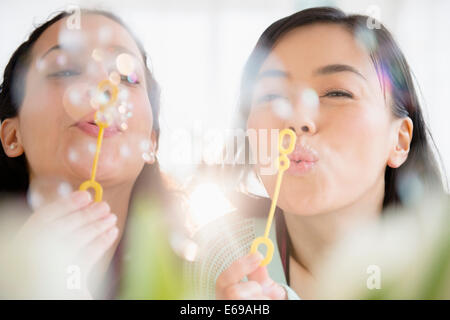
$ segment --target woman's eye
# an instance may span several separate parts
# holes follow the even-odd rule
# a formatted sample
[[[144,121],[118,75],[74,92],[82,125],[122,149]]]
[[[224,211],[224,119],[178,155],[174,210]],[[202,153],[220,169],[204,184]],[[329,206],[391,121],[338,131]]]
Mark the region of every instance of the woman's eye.
[[[69,77],[79,75],[80,73],[76,71],[72,70],[63,70],[61,71],[60,71],[50,74],[49,77]]]
[[[121,81],[127,83],[125,84],[129,84],[136,85],[140,83],[136,76],[133,75],[135,74],[132,74],[128,76],[122,75],[121,76]]]
[[[343,98],[341,97],[348,98],[353,98],[353,95],[350,93],[346,91],[340,90],[334,90],[326,93],[323,97],[330,97],[335,98],[333,97],[339,98]]]
[[[279,99],[287,99],[283,96],[278,94],[266,94],[258,99],[259,104],[260,103],[269,102]]]

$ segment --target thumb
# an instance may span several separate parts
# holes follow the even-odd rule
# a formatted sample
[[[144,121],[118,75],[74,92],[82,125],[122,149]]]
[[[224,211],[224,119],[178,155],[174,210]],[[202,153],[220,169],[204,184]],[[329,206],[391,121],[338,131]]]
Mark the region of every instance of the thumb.
[[[259,266],[257,269],[247,276],[249,281],[256,281],[261,285],[263,290],[263,294],[274,300],[279,300],[286,299],[286,292],[284,288],[280,285],[271,279],[266,266]]]

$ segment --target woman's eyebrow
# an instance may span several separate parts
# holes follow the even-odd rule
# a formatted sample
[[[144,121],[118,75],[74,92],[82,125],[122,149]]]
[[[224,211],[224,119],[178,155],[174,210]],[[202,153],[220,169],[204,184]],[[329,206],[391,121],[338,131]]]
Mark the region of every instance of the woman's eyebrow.
[[[119,45],[113,45],[109,47],[113,48],[115,51],[120,52],[125,52],[132,55],[136,57],[136,54],[127,48]],[[55,50],[59,50],[63,49],[60,44],[56,44],[48,50],[42,55],[40,59],[44,59],[49,53]]]
[[[277,78],[290,78],[290,74],[282,70],[278,69],[268,69],[258,74],[256,81],[263,79],[262,78],[272,77]]]
[[[129,49],[123,46],[119,45],[112,45],[109,47],[113,49],[117,52],[124,52],[132,55],[136,57],[137,57],[135,53]]]
[[[44,59],[51,51],[58,50],[62,49],[60,45],[58,44],[56,45],[55,45],[48,50],[42,55],[40,59]]]
[[[319,68],[314,71],[314,75],[325,75],[342,72],[351,72],[355,74],[356,74],[362,78],[367,81],[367,79],[355,68],[349,65],[343,64],[330,64],[332,65],[327,65]]]

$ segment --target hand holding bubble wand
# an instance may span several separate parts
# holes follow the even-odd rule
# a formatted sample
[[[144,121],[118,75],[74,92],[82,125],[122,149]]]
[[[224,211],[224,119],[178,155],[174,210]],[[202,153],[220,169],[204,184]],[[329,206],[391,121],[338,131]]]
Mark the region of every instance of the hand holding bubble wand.
[[[293,152],[296,142],[296,136],[293,130],[289,129],[283,129],[279,135],[278,144],[278,148],[280,155],[277,160],[278,173],[275,188],[269,213],[264,234],[262,237],[257,237],[252,243],[250,252],[255,254],[260,245],[264,244],[267,248],[266,254],[263,260],[261,261],[260,266],[264,266],[270,263],[272,259],[274,250],[274,246],[272,241],[270,240],[269,235],[278,198],[284,172],[288,169],[290,165],[290,161],[287,155]],[[288,147],[284,149],[283,143],[285,136],[289,136],[290,138]]]
[[[79,190],[85,191],[91,188],[94,190],[95,194],[94,201],[98,202],[102,201],[103,191],[102,185],[95,180],[98,164],[99,157],[103,139],[104,131],[109,125],[108,121],[105,119],[101,119],[101,115],[105,112],[105,109],[115,103],[117,99],[118,93],[118,87],[109,80],[102,80],[98,85],[98,92],[107,92],[109,95],[109,100],[105,103],[101,104],[99,110],[95,114],[95,124],[99,127],[99,131],[97,139],[96,149],[91,173],[91,178],[80,185]]]

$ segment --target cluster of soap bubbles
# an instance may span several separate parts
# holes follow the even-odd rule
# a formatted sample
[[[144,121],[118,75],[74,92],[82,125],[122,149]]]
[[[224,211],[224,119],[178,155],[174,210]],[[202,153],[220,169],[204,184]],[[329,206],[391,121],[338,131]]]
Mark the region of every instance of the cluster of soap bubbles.
[[[93,49],[87,61],[87,73],[89,77],[96,80],[79,81],[67,87],[63,99],[63,104],[66,112],[74,121],[79,121],[86,117],[96,114],[96,120],[109,126],[115,126],[122,132],[128,130],[129,126],[128,120],[133,116],[134,105],[129,100],[130,93],[125,84],[134,84],[138,83],[137,67],[139,62],[131,53],[118,53],[108,47],[113,37],[113,31],[104,25],[98,30],[97,37],[98,47]],[[138,146],[124,145],[118,146],[120,155],[124,158],[139,155],[146,161],[152,161],[154,146],[149,142],[148,137],[133,137],[137,139],[132,142]],[[70,48],[78,47],[85,41],[86,35],[80,30],[68,30],[64,27],[60,34],[59,39],[61,47]],[[77,161],[81,155],[75,150],[71,150],[69,156],[70,161]],[[107,78],[99,81],[98,73],[108,69]],[[67,58],[62,55],[57,57],[58,63],[67,64]],[[86,146],[89,153],[94,153],[95,144]]]
[[[111,45],[114,35],[112,29],[107,26],[102,26],[92,35],[96,36],[95,43],[99,45],[88,54],[82,50],[91,39],[91,34],[87,34],[83,29],[70,29],[63,23],[58,35],[58,48],[62,49],[55,58],[55,65],[61,70],[67,71],[69,78],[71,69],[77,69],[73,65],[78,65],[78,71],[86,69],[81,77],[74,78],[66,88],[63,98],[63,105],[66,112],[73,120],[78,121],[96,112],[108,125],[115,125],[123,131],[128,129],[127,120],[133,116],[133,105],[128,102],[129,94],[127,88],[121,83],[134,84],[138,83],[138,77],[137,73],[138,61],[133,55],[125,52],[119,52]],[[36,65],[38,72],[44,72],[49,66],[48,61],[40,59]],[[101,78],[106,69],[107,75]]]

